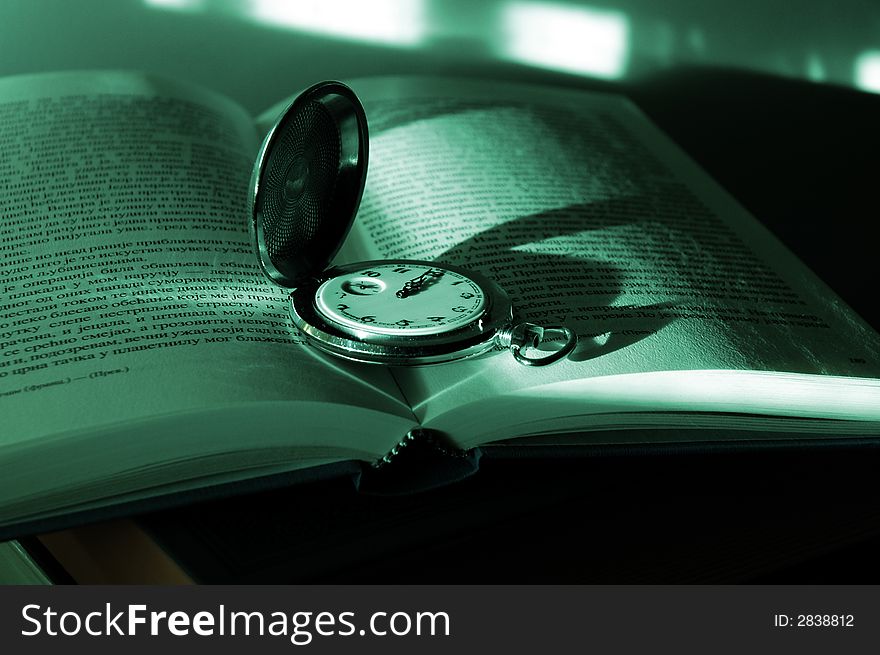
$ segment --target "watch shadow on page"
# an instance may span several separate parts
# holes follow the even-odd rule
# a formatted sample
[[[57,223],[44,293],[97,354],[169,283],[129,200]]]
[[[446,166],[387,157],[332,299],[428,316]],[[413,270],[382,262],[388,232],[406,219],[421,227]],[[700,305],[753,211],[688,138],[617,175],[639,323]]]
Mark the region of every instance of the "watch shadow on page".
[[[578,334],[579,343],[569,360],[584,361],[621,349],[655,333],[674,319],[662,317],[662,310],[673,307],[673,302],[656,302],[656,297],[624,291],[624,280],[628,275],[625,255],[612,256],[609,251],[625,252],[625,239],[616,238],[614,228],[631,227],[652,217],[633,215],[632,204],[622,197],[578,204],[517,218],[487,229],[446,250],[435,260],[475,270],[499,283],[512,298],[515,320],[532,322],[542,326],[567,325]]]

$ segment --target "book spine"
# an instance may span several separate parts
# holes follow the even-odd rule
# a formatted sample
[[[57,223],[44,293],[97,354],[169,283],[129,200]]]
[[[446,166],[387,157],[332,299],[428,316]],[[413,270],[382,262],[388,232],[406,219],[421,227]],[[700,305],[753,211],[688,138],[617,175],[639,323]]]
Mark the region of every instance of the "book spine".
[[[441,433],[430,429],[416,428],[407,433],[386,455],[374,462],[361,478],[359,490],[366,493],[389,494],[422,491],[451,484],[474,474],[479,470],[480,449],[462,450],[457,448]]]
[[[423,428],[415,428],[407,433],[389,452],[371,465],[376,469],[381,469],[402,460],[405,452],[413,453],[416,448],[421,452],[426,451],[440,457],[447,457],[466,458],[470,452],[453,447],[449,442],[440,432]]]

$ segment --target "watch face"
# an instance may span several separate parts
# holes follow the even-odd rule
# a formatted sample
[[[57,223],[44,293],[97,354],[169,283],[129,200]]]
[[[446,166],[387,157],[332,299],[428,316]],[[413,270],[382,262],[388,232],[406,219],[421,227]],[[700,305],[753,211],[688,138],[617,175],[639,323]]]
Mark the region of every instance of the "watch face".
[[[370,262],[362,269],[343,273],[324,282],[315,293],[315,308],[324,318],[347,332],[363,332],[381,335],[402,336],[435,335],[457,329],[479,318],[486,306],[486,294],[479,284],[462,273],[438,265],[407,262]]]

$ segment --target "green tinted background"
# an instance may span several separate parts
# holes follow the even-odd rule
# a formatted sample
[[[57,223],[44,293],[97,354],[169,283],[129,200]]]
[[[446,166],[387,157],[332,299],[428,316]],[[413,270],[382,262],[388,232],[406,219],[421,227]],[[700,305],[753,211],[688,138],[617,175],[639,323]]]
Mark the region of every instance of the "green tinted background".
[[[0,75],[51,70],[112,67],[143,69],[196,81],[231,95],[254,113],[315,80],[378,74],[414,73],[483,74],[533,80],[551,70],[559,74],[629,81],[674,67],[701,65],[739,68],[880,92],[880,6],[868,0],[809,1],[745,0],[730,2],[629,0],[606,2],[491,0],[476,2],[464,0],[81,0],[7,0],[0,5]]]

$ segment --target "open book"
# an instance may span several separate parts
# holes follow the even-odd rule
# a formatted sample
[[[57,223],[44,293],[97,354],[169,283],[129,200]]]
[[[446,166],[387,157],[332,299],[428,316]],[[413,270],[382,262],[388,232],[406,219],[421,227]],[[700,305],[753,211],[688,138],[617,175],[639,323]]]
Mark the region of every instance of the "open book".
[[[427,79],[377,79],[351,82],[366,108],[371,134],[370,166],[361,210],[336,262],[392,258],[431,259],[472,269],[497,281],[512,296],[517,320],[572,326],[579,335],[579,347],[565,362],[545,368],[523,368],[504,352],[444,365],[394,369],[337,360],[316,353],[292,330],[284,291],[261,276],[249,237],[245,191],[261,138],[284,104],[254,120],[229,99],[167,80],[129,73],[70,73],[1,80],[0,94],[0,530],[119,503],[342,462],[376,463],[410,434],[433,434],[460,451],[497,443],[597,445],[828,439],[880,436],[880,337],[623,97],[533,87]]]

